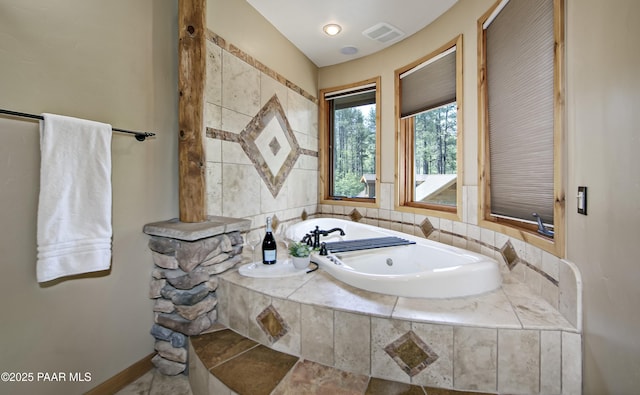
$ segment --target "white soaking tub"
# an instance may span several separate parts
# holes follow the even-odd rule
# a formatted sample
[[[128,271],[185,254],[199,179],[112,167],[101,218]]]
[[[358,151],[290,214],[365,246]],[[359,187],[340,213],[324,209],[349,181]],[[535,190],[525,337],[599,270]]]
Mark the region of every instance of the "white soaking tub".
[[[497,261],[489,257],[456,247],[399,232],[350,221],[330,218],[318,218],[304,221],[291,226],[287,231],[288,238],[299,240],[319,226],[320,231],[341,228],[346,236],[340,236],[338,231],[325,236],[320,236],[320,241],[329,244],[333,242],[373,239],[372,242],[379,238],[397,237],[414,244],[343,252],[328,251],[328,255],[312,254],[311,260],[335,278],[345,283],[365,290],[397,296],[421,298],[450,298],[470,296],[485,293],[496,289],[501,286],[502,281]]]

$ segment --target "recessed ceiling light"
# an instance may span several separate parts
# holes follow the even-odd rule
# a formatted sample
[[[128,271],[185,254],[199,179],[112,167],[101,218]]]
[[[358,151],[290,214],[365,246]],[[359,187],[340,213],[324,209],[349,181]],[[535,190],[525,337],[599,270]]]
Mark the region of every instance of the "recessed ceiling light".
[[[328,35],[330,36],[334,36],[340,33],[341,29],[342,29],[340,25],[336,24],[328,24],[323,27],[323,31]]]
[[[342,54],[347,55],[353,55],[357,53],[358,51],[358,49],[356,47],[352,46],[344,46],[340,51]]]

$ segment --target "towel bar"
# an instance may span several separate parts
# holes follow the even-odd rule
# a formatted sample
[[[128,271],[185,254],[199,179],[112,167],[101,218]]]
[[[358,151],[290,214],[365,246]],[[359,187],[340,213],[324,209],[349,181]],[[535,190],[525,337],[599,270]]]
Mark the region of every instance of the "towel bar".
[[[133,134],[138,141],[145,141],[146,138],[155,136],[155,133],[147,132],[143,132],[131,131],[112,127],[112,131],[122,133]],[[0,109],[0,114],[5,114],[13,116],[33,119],[44,120],[43,116],[39,115],[25,113],[8,110],[4,109]]]

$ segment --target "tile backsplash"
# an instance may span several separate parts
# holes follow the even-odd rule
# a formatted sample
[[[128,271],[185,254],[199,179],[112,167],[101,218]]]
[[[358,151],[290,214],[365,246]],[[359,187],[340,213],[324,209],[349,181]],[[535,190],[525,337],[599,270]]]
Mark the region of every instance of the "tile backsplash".
[[[266,216],[277,215],[281,222],[299,217],[303,211],[314,216],[317,206],[318,152],[317,99],[280,75],[262,64],[212,32],[207,33],[207,74],[205,92],[205,107],[207,214],[252,219],[252,229],[264,226]]]

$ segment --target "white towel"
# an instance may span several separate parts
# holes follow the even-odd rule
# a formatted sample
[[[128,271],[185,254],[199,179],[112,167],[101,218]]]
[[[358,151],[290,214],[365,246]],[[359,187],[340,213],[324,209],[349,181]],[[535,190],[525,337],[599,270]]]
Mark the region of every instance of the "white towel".
[[[40,187],[37,226],[37,281],[44,282],[65,276],[110,269],[111,247],[112,227],[111,223],[112,203],[111,170],[111,125],[52,114],[43,114],[44,120],[40,126],[41,156]]]

